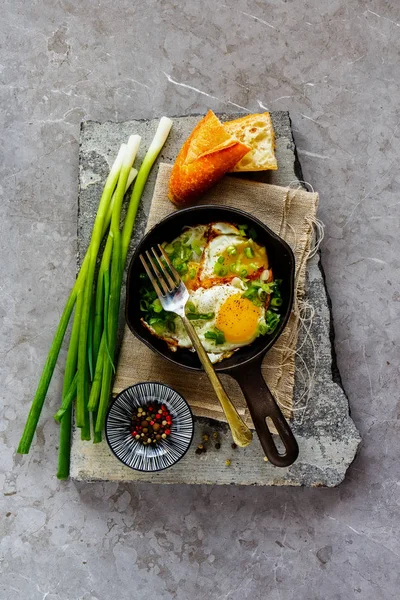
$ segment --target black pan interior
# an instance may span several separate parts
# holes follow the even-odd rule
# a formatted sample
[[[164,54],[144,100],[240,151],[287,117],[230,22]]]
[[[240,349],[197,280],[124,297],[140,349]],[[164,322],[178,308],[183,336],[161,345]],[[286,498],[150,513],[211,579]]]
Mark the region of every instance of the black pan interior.
[[[287,243],[274,233],[265,225],[244,211],[226,207],[211,205],[203,205],[177,211],[168,216],[151,229],[144,237],[138,246],[131,260],[128,271],[125,314],[127,323],[133,334],[152,349],[167,359],[179,365],[192,369],[198,370],[202,368],[196,353],[183,349],[173,352],[168,347],[166,343],[152,335],[140,322],[141,314],[139,307],[139,291],[141,284],[138,276],[144,270],[139,259],[139,255],[153,246],[164,241],[170,242],[181,233],[183,227],[222,221],[238,224],[246,224],[256,230],[258,243],[265,245],[274,274],[274,278],[282,279],[281,291],[283,303],[281,309],[282,320],[279,326],[272,335],[259,336],[251,345],[241,348],[231,357],[214,366],[219,371],[228,371],[247,362],[264,353],[270,348],[279,336],[289,318],[293,300],[295,261],[293,253]]]

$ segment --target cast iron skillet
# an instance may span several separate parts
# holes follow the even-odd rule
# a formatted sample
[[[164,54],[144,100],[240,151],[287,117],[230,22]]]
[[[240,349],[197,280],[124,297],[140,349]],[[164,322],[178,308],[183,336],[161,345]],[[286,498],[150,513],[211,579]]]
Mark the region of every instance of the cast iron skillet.
[[[155,352],[175,364],[194,370],[202,370],[197,354],[185,349],[179,349],[175,352],[170,351],[166,343],[152,335],[141,323],[140,300],[138,292],[141,286],[139,276],[143,269],[139,259],[140,254],[159,243],[171,241],[181,233],[183,227],[221,221],[237,224],[246,224],[256,230],[258,242],[266,247],[275,278],[282,279],[281,293],[283,302],[281,309],[282,320],[273,334],[258,337],[253,343],[240,349],[231,357],[215,365],[216,371],[229,374],[237,380],[244,394],[261,444],[270,462],[278,467],[286,467],[293,463],[298,455],[298,445],[289,426],[266,384],[261,373],[261,364],[265,354],[277,340],[289,318],[293,302],[295,263],[294,255],[287,243],[274,233],[260,221],[247,213],[233,208],[211,205],[202,205],[177,211],[169,215],[151,229],[144,237],[138,246],[130,262],[127,279],[126,312],[126,321],[133,334]],[[268,427],[266,417],[271,418],[285,447],[285,453],[279,453]]]

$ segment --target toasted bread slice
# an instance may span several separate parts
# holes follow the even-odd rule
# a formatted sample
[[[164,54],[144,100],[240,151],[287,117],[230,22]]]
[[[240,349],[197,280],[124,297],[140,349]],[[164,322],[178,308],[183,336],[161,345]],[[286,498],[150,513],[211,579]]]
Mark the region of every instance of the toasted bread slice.
[[[238,163],[249,151],[250,147],[237,140],[231,136],[213,112],[209,111],[205,117],[198,123],[180,151],[173,167],[170,180],[168,197],[175,205],[184,206],[194,202]]]
[[[277,170],[278,166],[274,151],[275,147],[275,136],[270,113],[266,112],[261,114],[253,114],[231,121],[224,123],[224,127],[229,134],[252,149],[248,152],[234,168],[229,170],[235,172],[269,170]]]

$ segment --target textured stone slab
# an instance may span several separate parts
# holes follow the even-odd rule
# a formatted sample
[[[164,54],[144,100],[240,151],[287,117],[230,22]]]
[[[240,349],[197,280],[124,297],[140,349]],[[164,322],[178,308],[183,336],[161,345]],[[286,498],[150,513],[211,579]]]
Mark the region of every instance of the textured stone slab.
[[[230,447],[229,436],[224,425],[197,419],[194,444],[199,443],[203,431],[218,428],[222,439],[221,450],[211,450],[200,456],[194,455],[194,448],[173,468],[153,475],[137,473],[125,467],[111,455],[105,442],[97,445],[81,442],[78,431],[74,431],[71,476],[78,480],[142,480],[160,483],[211,483],[218,484],[335,486],[343,480],[347,468],[354,458],[361,437],[349,415],[348,401],[341,386],[332,344],[333,330],[328,298],[318,255],[309,262],[307,272],[307,298],[314,310],[314,317],[308,337],[300,333],[296,366],[295,405],[304,405],[305,379],[305,364],[311,376],[313,385],[305,409],[294,413],[293,426],[300,448],[299,460],[289,468],[278,469],[264,462],[262,450],[257,441],[247,448],[233,451]],[[139,133],[143,139],[141,153],[147,148],[152,138],[157,121],[129,121],[122,123],[105,123],[87,122],[82,124],[80,156],[80,190],[78,223],[79,257],[86,248],[101,189],[108,168],[120,144],[132,133]],[[288,112],[276,112],[272,114],[277,138],[278,171],[255,176],[257,179],[280,185],[287,185],[302,178],[291,132]],[[179,148],[199,117],[195,116],[175,118],[173,130],[159,160],[172,163]],[[143,234],[149,210],[157,169],[154,168],[147,186],[139,213],[131,251]],[[231,467],[224,466],[227,458],[231,459]]]

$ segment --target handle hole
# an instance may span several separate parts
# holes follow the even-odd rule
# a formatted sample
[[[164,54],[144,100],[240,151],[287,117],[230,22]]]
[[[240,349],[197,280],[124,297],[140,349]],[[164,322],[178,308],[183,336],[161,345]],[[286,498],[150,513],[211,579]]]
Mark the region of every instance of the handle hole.
[[[266,417],[265,420],[267,426],[271,433],[272,439],[276,449],[277,453],[281,456],[285,456],[286,452],[286,448],[281,438],[278,434],[272,432],[276,429],[273,421],[271,417]]]

